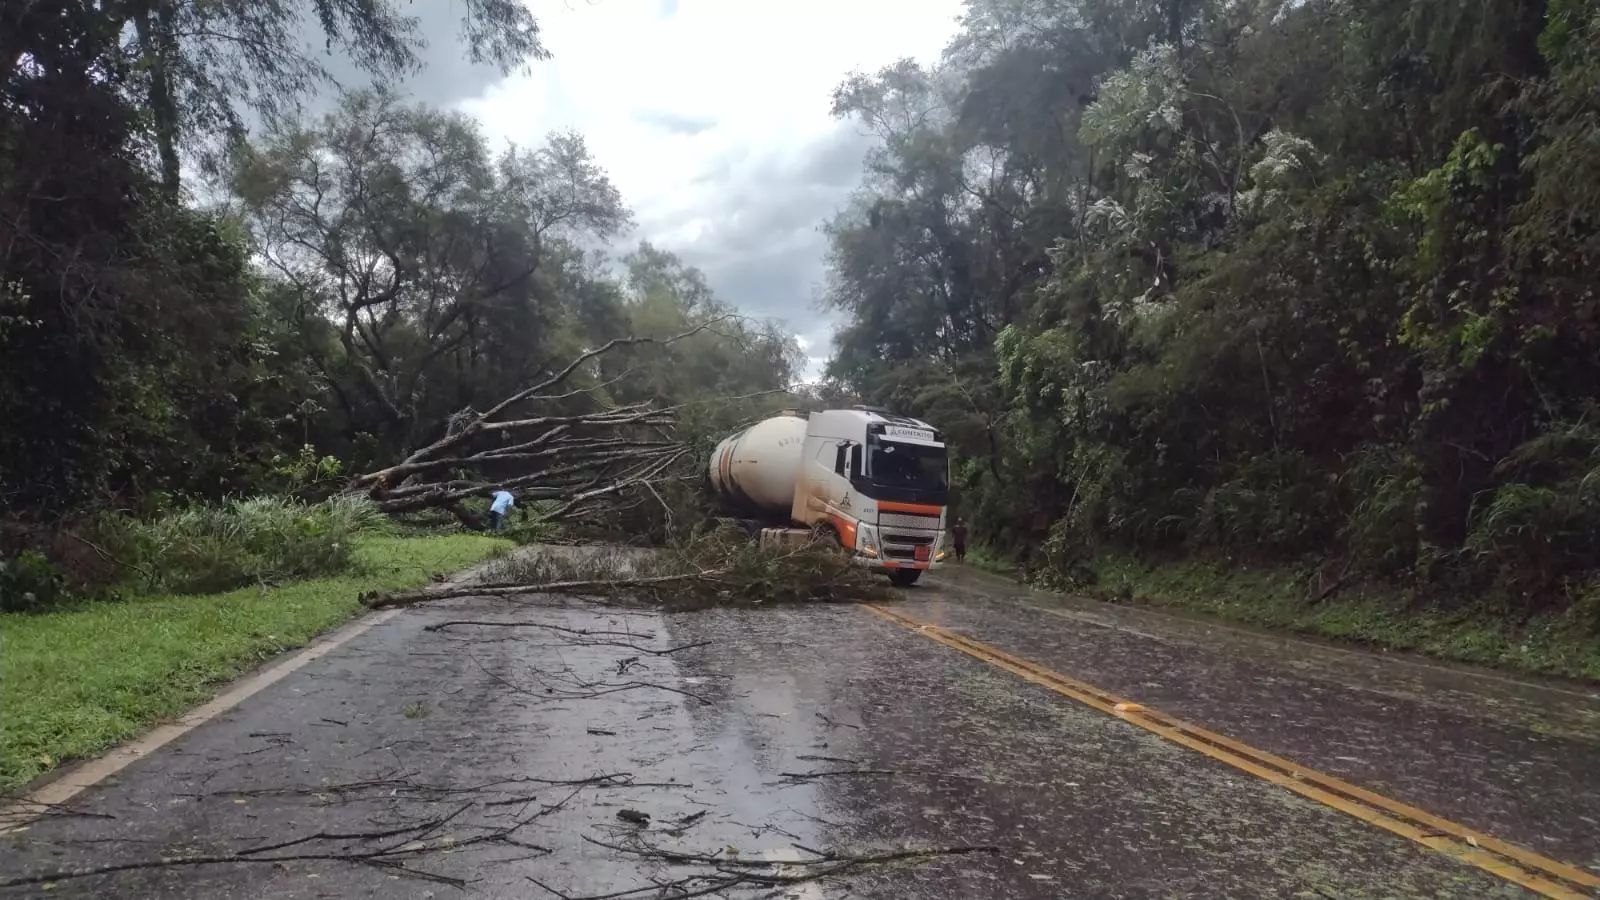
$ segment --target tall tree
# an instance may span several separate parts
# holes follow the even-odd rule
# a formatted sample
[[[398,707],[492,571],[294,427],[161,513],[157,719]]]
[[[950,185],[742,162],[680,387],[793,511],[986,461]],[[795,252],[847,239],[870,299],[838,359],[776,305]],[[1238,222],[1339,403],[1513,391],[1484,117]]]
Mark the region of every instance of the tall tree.
[[[539,357],[568,313],[546,295],[538,275],[555,241],[583,236],[607,238],[629,223],[629,214],[603,171],[594,164],[580,136],[556,133],[538,150],[511,148],[493,157],[475,123],[463,116],[404,104],[384,90],[348,94],[337,111],[310,127],[295,121],[280,122],[241,154],[234,185],[269,266],[297,292],[307,317],[326,317],[338,342],[323,348],[318,361],[356,427],[376,434],[394,451],[411,446],[441,425],[442,417],[478,399],[494,345],[509,331],[519,335],[521,378],[544,363]]]
[[[124,90],[134,76],[118,47],[118,22],[93,5],[55,0],[6,5],[0,19],[8,67],[0,95],[0,412],[8,423],[0,447],[0,510],[55,513],[88,499],[134,490],[226,491],[241,432],[230,394],[249,378],[250,289],[244,243],[228,222],[161,201],[140,157],[141,119]]]

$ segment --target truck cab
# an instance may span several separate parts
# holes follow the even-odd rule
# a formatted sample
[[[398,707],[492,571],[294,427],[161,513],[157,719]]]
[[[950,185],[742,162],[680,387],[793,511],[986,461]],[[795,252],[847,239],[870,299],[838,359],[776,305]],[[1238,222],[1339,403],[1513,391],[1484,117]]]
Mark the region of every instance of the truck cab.
[[[909,585],[942,560],[948,489],[948,453],[941,434],[928,423],[868,407],[812,412],[807,423],[791,517],[796,523],[829,532],[864,565],[885,574],[897,585]]]

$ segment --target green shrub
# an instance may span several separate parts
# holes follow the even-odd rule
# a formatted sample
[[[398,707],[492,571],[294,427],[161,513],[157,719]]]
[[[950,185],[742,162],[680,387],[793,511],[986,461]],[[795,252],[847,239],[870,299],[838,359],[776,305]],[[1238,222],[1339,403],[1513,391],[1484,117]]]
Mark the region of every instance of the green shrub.
[[[1517,592],[1540,594],[1555,593],[1568,578],[1592,573],[1600,553],[1600,430],[1585,423],[1552,426],[1546,433],[1521,445],[1495,466],[1495,475],[1505,480],[1495,490],[1482,492],[1475,500],[1464,548],[1474,564]]]
[[[1212,487],[1204,496],[1189,536],[1194,546],[1215,548],[1234,553],[1262,553],[1280,558],[1322,549],[1332,538],[1337,511],[1328,476],[1302,454],[1290,451],[1273,451],[1244,459],[1230,478]]]
[[[243,586],[331,574],[349,566],[354,536],[379,526],[381,515],[368,499],[338,495],[320,503],[308,504],[273,496],[234,501],[224,505],[194,507],[154,519],[121,523],[120,549],[142,574],[145,590],[187,594],[219,592]]]
[[[281,488],[294,497],[305,500],[321,500],[334,496],[345,480],[343,464],[335,456],[318,454],[314,446],[306,443],[295,456],[276,455],[270,460],[271,476]],[[314,406],[314,401],[306,401]]]
[[[1071,517],[1063,517],[1052,524],[1042,548],[1032,579],[1036,585],[1047,590],[1064,591],[1077,590],[1097,583],[1094,566],[1095,549],[1087,537],[1086,530]]]
[[[975,545],[968,548],[966,563],[970,567],[995,574],[1014,576],[1018,570],[1017,564],[1010,556],[987,545]]]
[[[558,536],[561,530],[559,524],[546,518],[546,514],[557,504],[547,501],[542,501],[514,509],[507,519],[504,530],[499,536],[509,539],[520,545],[536,544],[548,541]]]
[[[67,598],[65,579],[59,570],[43,554],[33,550],[25,550],[11,558],[0,558],[0,612],[33,612],[55,607]]]
[[[1423,500],[1423,477],[1415,459],[1398,447],[1371,447],[1354,454],[1339,481],[1351,507],[1339,532],[1354,562],[1361,568],[1389,577],[1396,577],[1413,570],[1420,555],[1417,511]]]

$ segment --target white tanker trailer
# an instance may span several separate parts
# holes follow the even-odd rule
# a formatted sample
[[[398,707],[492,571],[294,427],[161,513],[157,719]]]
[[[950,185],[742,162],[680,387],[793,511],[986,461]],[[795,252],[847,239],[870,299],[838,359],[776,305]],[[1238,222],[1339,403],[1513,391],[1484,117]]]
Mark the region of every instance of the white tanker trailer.
[[[720,442],[711,457],[708,469],[710,487],[731,511],[753,522],[763,541],[804,539],[819,532],[836,541],[860,563],[889,576],[896,585],[908,586],[943,559],[948,493],[948,456],[941,434],[928,423],[860,406],[850,409],[812,412],[807,419],[789,411],[766,419]]]

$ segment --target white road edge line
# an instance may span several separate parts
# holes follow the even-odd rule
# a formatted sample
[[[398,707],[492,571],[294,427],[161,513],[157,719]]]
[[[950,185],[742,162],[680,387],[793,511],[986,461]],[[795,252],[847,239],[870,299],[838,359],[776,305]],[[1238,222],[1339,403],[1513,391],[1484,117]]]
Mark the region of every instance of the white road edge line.
[[[51,806],[59,806],[186,733],[226,712],[295,671],[318,659],[363,633],[399,615],[404,610],[396,608],[359,618],[324,636],[305,647],[234,683],[222,694],[184,714],[174,722],[157,726],[139,738],[112,749],[102,756],[74,768],[13,804],[0,809],[0,835],[19,830],[48,813]]]

